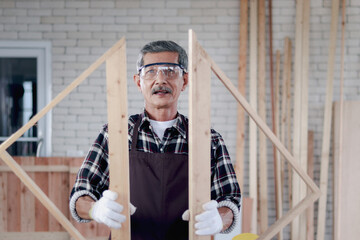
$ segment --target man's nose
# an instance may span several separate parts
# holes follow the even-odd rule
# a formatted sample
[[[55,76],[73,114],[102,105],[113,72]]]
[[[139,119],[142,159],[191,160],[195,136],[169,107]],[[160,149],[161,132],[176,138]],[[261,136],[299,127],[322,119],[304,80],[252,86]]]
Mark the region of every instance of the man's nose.
[[[168,78],[167,77],[163,70],[159,69],[157,72],[156,77],[156,81],[164,81]]]

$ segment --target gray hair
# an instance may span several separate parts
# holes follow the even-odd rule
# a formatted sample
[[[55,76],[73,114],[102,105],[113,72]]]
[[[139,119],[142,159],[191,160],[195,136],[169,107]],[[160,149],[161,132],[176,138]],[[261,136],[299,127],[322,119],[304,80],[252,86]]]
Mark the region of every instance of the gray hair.
[[[187,71],[188,63],[188,57],[186,51],[180,46],[176,43],[172,41],[165,41],[161,40],[163,41],[154,41],[147,44],[141,49],[138,57],[137,64],[137,69],[138,71],[141,66],[143,66],[144,62],[143,58],[146,53],[150,53],[169,52],[177,52],[179,56],[178,60],[179,62],[178,63],[184,67],[185,71]]]

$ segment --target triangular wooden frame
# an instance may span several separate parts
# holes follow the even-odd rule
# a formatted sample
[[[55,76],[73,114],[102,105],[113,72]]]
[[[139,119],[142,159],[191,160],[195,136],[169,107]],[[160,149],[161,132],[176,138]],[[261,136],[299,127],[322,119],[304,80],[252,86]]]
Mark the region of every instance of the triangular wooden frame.
[[[48,112],[66,97],[71,92],[78,86],[94,71],[107,60],[107,65],[119,61],[118,56],[126,56],[125,51],[125,38],[122,38],[116,43],[105,53],[100,57],[87,69],[61,92],[46,106],[30,119],[30,121],[13,134],[5,141],[0,146],[0,157],[20,179],[21,181],[49,211],[59,222],[72,237],[79,240],[85,240],[85,239],[63,214],[21,167],[7,152],[6,149],[10,146],[28,130],[33,126]],[[126,85],[126,59],[124,64],[111,67],[112,76],[110,77],[112,80],[117,82],[124,79]],[[121,75],[122,79],[118,80]],[[125,78],[123,77],[125,72]],[[120,62],[124,62],[120,60]]]
[[[192,30],[189,30],[189,51],[190,59],[197,59],[197,61],[192,61],[189,69],[194,69],[203,62],[207,62],[212,71],[224,85],[262,131],[271,141],[286,160],[299,175],[312,192],[306,196],[306,197],[279,219],[262,234],[258,239],[261,240],[269,240],[273,237],[296,217],[311,205],[320,197],[321,193],[319,189],[312,179],[308,175],[305,170],[302,169],[300,165],[267,125],[241,94],[231,81],[212,59],[197,41],[195,34]],[[195,99],[190,105],[194,104],[197,105],[197,99],[202,99],[201,95],[203,94],[202,87],[206,81],[210,82],[210,78],[206,79],[200,74],[194,75],[190,77],[190,93],[197,93],[197,95],[192,97]],[[193,205],[194,207],[197,201],[201,203],[207,200],[200,196],[195,197],[190,195],[189,210],[190,208],[190,213]],[[201,125],[202,119],[191,119],[189,114],[189,123],[196,121],[201,122],[197,125]],[[197,141],[208,141],[205,139],[210,137],[209,135],[203,134],[203,140],[197,137]],[[210,107],[204,105],[203,101],[199,107],[207,109]],[[191,191],[189,185],[189,195],[198,193],[195,191]],[[190,239],[198,239],[194,234]],[[193,173],[192,169],[189,169],[189,174]],[[190,151],[191,144],[189,142],[189,153]],[[204,94],[208,94],[206,90]],[[189,158],[189,162],[193,161]],[[192,81],[195,84],[191,84]]]

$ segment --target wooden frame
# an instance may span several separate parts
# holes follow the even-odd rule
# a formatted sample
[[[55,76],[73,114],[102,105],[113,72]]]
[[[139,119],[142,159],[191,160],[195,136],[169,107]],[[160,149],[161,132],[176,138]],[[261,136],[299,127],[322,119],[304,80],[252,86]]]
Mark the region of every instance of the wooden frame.
[[[259,238],[260,240],[265,239],[270,239],[315,201],[320,197],[320,191],[316,185],[266,124],[240,93],[237,89],[196,40],[195,33],[190,29],[189,34],[191,80],[190,89],[190,99],[191,105],[189,123],[191,139],[189,147],[189,159],[190,163],[189,168],[191,180],[196,181],[202,186],[201,182],[210,181],[210,171],[193,171],[197,166],[204,167],[205,165],[209,166],[209,158],[202,156],[203,160],[192,161],[192,159],[210,147],[210,116],[205,114],[209,111],[208,98],[210,95],[210,80],[208,88],[199,82],[199,76],[206,80],[211,78],[210,73],[210,68],[250,116],[257,125],[272,142],[309,187],[312,192],[298,204],[266,230]],[[123,90],[125,82],[123,77],[126,72],[126,65],[123,58],[125,49],[125,39],[123,38],[118,42],[96,61],[37,114],[26,124],[0,145],[0,156],[3,160],[10,168],[69,233],[75,239],[85,239],[34,182],[5,150],[38,121],[42,117],[64,98],[94,71],[98,67],[107,60],[107,68],[108,80],[111,86],[117,86],[113,93],[118,93]],[[199,191],[194,191],[194,184],[189,190],[189,208],[191,213],[195,213],[204,201],[210,200],[210,188]],[[124,120],[126,117],[123,104],[122,109],[109,118],[113,119],[119,116],[122,122],[113,127],[118,127],[125,132],[124,127]],[[114,97],[110,102],[111,105],[122,99],[121,96],[113,97],[109,96],[109,100]],[[204,145],[197,149],[199,142],[207,138],[209,143]],[[120,132],[116,134],[116,138],[120,139],[125,135]],[[128,214],[128,202],[122,202]],[[190,224],[194,221],[194,214],[191,214]],[[119,72],[111,69],[115,66],[120,69]],[[190,239],[200,238],[199,237],[191,238],[192,234],[190,234]],[[109,106],[109,109],[113,110],[113,106]],[[113,182],[112,186],[118,184]],[[114,152],[114,156],[119,155]],[[119,66],[119,63],[125,64]]]
[[[74,239],[85,240],[85,239],[79,232],[61,212],[56,206],[19,165],[7,152],[6,149],[10,146],[30,128],[34,125],[48,112],[68,95],[72,91],[86,79],[90,74],[115,53],[120,49],[124,50],[125,38],[122,38],[105,53],[99,58],[87,69],[61,92],[46,106],[30,119],[31,120],[12,135],[0,145],[0,157],[20,179],[47,209],[65,229]],[[126,63],[125,65],[115,66],[119,69],[124,68],[126,73]]]
[[[199,53],[204,62],[209,64],[212,71],[219,79],[249,115],[257,125],[272,142],[276,146],[279,151],[293,168],[300,176],[309,188],[311,193],[306,196],[303,200],[291,209],[264,232],[258,239],[261,240],[269,240],[273,237],[283,228],[317,200],[321,194],[319,189],[311,178],[307,174],[300,165],[266,124],[240,93],[231,81],[206,52],[201,46],[200,44],[192,42],[196,39],[192,30],[189,30],[190,40],[190,55],[193,55],[192,51]],[[196,97],[201,98],[202,91],[200,91]],[[189,202],[189,209],[193,209],[190,205],[196,202]],[[211,174],[207,171],[203,174]],[[189,119],[189,121],[193,121],[196,119]],[[192,86],[190,84],[190,92],[191,91]],[[202,121],[202,119],[197,119],[197,121]],[[189,150],[192,146],[190,143]],[[195,45],[197,49],[193,49]],[[194,103],[199,105],[199,102]],[[206,137],[210,139],[210,136]],[[208,94],[206,90],[206,94]]]

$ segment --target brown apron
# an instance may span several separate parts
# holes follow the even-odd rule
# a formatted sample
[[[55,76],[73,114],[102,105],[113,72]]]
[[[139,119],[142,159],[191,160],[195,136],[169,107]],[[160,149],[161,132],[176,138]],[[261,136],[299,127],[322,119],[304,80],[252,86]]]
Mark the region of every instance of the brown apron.
[[[136,144],[138,141],[138,130],[141,119],[140,117],[135,124],[132,140],[131,150],[129,154],[130,164],[130,200],[133,205],[137,207],[136,213],[131,216],[131,240],[165,240],[169,239],[174,240],[183,240],[188,239],[188,222],[182,221],[182,214],[188,207],[188,155],[169,153],[149,153],[141,152],[136,150]],[[186,133],[188,131],[185,123]]]

